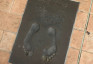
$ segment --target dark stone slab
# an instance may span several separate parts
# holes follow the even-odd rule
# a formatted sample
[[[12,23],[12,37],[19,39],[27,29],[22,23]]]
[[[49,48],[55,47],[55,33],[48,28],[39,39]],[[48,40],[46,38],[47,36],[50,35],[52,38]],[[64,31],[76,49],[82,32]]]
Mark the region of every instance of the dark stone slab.
[[[56,37],[55,37],[57,49],[56,51],[56,55],[52,58],[50,62],[46,63],[48,64],[64,64],[66,55],[68,48],[69,43],[71,34],[72,33],[73,25],[75,21],[76,14],[78,7],[79,3],[66,0],[28,0],[27,6],[24,14],[22,20],[17,36],[16,41],[15,39],[15,43],[13,47],[9,62],[15,64],[45,64],[45,62],[42,61],[43,50],[51,45],[51,40],[52,40],[50,36],[49,38],[48,31],[49,27],[53,27],[56,31]],[[32,56],[26,56],[24,53],[23,44],[24,46],[24,40],[31,27],[31,26],[34,22],[35,23],[39,24],[40,28],[39,26],[39,31],[35,34],[33,36],[29,42],[33,43],[31,45],[33,49],[34,47],[34,51]]]

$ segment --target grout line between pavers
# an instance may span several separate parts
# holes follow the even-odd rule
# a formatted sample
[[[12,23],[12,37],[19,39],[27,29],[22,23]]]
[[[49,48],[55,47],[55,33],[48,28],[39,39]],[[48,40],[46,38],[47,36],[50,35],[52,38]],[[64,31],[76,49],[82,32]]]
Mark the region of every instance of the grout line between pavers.
[[[76,50],[80,50],[80,49],[69,46],[69,48],[76,49]]]
[[[0,44],[2,40],[4,36],[3,37],[4,33],[4,32],[8,32],[10,31],[5,31],[3,30],[2,36],[0,42]],[[1,51],[5,51],[10,53],[11,55],[11,51],[10,51],[0,48]],[[9,32],[12,33],[14,32]]]
[[[82,50],[84,52],[88,53],[93,54],[93,52],[85,51],[87,50]],[[79,49],[72,47],[69,46],[69,48],[70,48],[77,50],[81,50]]]
[[[9,13],[10,13],[12,8],[14,4],[14,1],[16,0],[12,0],[12,3],[10,7]]]
[[[93,52],[85,51],[87,50],[81,50],[84,52],[88,53],[93,54]]]
[[[11,15],[12,14],[19,16],[23,16],[23,14],[12,13],[11,11]],[[8,11],[2,10],[0,8],[0,11],[7,13],[9,13]]]
[[[3,37],[4,31],[4,29],[1,37],[0,42],[1,43]]]
[[[12,12],[11,13],[19,16],[23,16],[23,14],[20,14]]]
[[[2,12],[10,13],[8,11],[2,10],[0,9],[1,13]]]
[[[72,29],[84,32],[84,30],[83,29],[75,28],[75,27]]]
[[[9,32],[15,34],[17,33],[15,32],[14,32],[6,30],[0,29],[1,30],[6,31],[4,32]]]
[[[78,10],[78,12],[89,13],[83,10]]]
[[[78,12],[82,12],[88,14],[88,12],[82,10],[78,10]]]
[[[2,51],[6,52],[10,54],[12,52],[1,48],[0,47],[0,51]]]
[[[90,14],[93,15],[93,13]]]
[[[82,41],[81,46],[78,57],[77,62],[77,64],[81,63],[80,62],[81,54],[82,54],[82,50],[84,42],[85,36],[86,34],[89,21],[91,10],[92,5],[93,1],[93,0],[91,0],[91,2],[88,14],[85,26],[84,33]]]
[[[0,47],[0,51],[4,51],[10,53],[12,52],[1,48]],[[3,36],[5,31],[3,30],[2,36],[0,42],[0,44],[2,40],[4,36]]]
[[[2,35],[0,42],[0,44],[3,38],[4,32],[4,29]],[[10,52],[1,48],[0,49],[1,51]]]

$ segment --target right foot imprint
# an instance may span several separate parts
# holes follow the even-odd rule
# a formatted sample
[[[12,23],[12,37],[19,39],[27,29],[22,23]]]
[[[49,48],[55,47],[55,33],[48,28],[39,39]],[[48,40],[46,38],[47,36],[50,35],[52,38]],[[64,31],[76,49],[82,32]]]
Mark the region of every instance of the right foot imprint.
[[[57,50],[56,45],[56,30],[54,28],[50,27],[48,30],[49,37],[51,37],[52,38],[51,47],[47,48],[49,49],[44,49],[43,52],[43,57],[42,55],[43,60],[48,62],[49,61],[54,57],[56,53],[56,48]]]

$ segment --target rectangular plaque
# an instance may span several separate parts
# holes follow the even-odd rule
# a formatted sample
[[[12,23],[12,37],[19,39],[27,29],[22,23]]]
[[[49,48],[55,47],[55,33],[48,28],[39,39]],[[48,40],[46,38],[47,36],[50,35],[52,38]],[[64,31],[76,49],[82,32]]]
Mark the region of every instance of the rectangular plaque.
[[[16,38],[15,43],[13,47],[9,62],[15,64],[64,64],[66,55],[67,53],[68,48],[71,34],[72,33],[73,25],[75,21],[76,14],[78,7],[79,3],[67,0],[28,0],[27,6],[26,7],[25,12],[23,16],[21,24]],[[30,53],[28,55],[29,50],[31,52],[31,56]],[[24,47],[27,50],[25,51],[24,52]],[[29,47],[26,47],[27,46]]]

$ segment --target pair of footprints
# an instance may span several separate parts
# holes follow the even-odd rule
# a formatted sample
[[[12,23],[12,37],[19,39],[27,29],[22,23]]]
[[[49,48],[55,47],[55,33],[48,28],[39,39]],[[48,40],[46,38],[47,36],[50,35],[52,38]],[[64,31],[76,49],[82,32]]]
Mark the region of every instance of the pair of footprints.
[[[48,33],[49,37],[53,38],[52,39],[51,42],[52,40],[51,45],[48,49],[43,49],[43,53],[42,57],[43,61],[47,61],[48,62],[49,61],[55,56],[57,47],[56,46],[56,31],[53,27],[49,27],[48,29]],[[31,42],[29,42],[32,38],[32,37],[35,33],[39,31],[40,27],[39,24],[35,23],[33,23],[31,27],[24,40],[24,46],[23,44],[24,51],[27,56],[32,56],[33,54],[33,49],[31,45]]]

